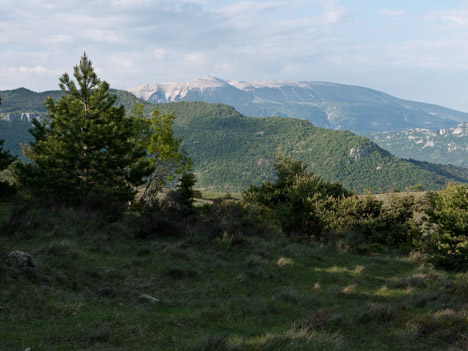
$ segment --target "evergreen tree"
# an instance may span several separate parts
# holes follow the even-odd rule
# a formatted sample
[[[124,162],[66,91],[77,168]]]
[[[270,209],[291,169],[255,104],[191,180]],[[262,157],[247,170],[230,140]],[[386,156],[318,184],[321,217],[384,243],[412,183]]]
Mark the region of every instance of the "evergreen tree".
[[[10,154],[9,150],[4,150],[3,148],[4,140],[0,139],[0,172],[6,169],[12,162],[16,160],[16,157]]]
[[[16,160],[16,157],[11,155],[9,151],[3,149],[4,140],[0,139],[0,172],[1,172],[7,168],[10,164]],[[11,185],[6,182],[2,181],[0,181],[0,201],[5,198],[14,193],[14,189]],[[0,98],[0,105],[1,103],[1,96]]]
[[[143,177],[150,172],[149,164],[144,157],[146,152],[136,141],[137,126],[134,118],[127,117],[123,106],[115,107],[116,97],[109,94],[109,84],[98,78],[88,57],[84,54],[79,65],[74,66],[74,74],[77,84],[65,73],[59,79],[59,87],[66,94],[55,102],[50,97],[46,100],[47,116],[33,121],[33,127],[30,131],[35,140],[22,152],[34,162],[19,164],[17,168],[18,177],[22,185],[34,195],[45,196],[71,203],[79,203],[96,194],[103,195],[119,201],[131,200],[135,193],[134,186],[141,184]]]
[[[196,183],[196,177],[193,173],[189,172],[184,172],[181,176],[179,181],[176,187],[177,190],[180,195],[180,200],[181,204],[188,207],[192,207],[196,196],[201,196],[201,192],[193,188]]]

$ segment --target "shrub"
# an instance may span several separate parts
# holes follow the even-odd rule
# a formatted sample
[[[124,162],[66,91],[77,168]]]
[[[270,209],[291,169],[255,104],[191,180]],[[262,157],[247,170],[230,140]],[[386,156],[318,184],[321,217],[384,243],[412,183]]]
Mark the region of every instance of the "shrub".
[[[262,208],[272,211],[273,215],[279,222],[281,227],[286,233],[291,234],[307,235],[319,238],[323,230],[324,224],[321,219],[321,213],[332,205],[334,199],[349,195],[351,194],[338,183],[325,182],[318,177],[306,171],[306,167],[299,161],[293,161],[290,157],[284,158],[280,155],[277,155],[277,162],[275,166],[277,173],[277,180],[275,183],[265,182],[260,186],[252,186],[243,194],[243,198],[246,202],[254,204]]]
[[[351,247],[358,251],[360,247],[374,244],[395,247],[412,246],[414,242],[419,240],[420,230],[412,218],[415,207],[414,196],[393,196],[388,206],[370,195],[363,197],[353,195],[338,183],[326,182],[314,175],[307,172],[305,166],[299,161],[294,161],[289,158],[284,158],[279,155],[275,167],[277,171],[277,179],[275,183],[265,182],[260,186],[252,186],[242,195],[245,201],[256,205],[270,212],[279,223],[285,233],[311,236],[317,239],[323,239],[323,233],[327,234],[326,240],[337,239],[348,236],[347,240]]]
[[[431,258],[436,264],[449,268],[460,269],[462,270],[468,268],[468,186],[453,183],[449,183],[444,190],[432,194],[430,200],[431,207],[427,211],[428,218],[430,225],[430,231],[423,243]]]
[[[168,210],[161,206],[160,202],[155,202],[152,206],[148,208],[143,212],[141,217],[136,221],[135,232],[136,237],[141,239],[155,237],[183,236],[186,232],[186,227],[178,211]]]
[[[0,139],[0,172],[6,170],[10,165],[12,163],[16,160],[16,156],[11,155],[9,151],[3,149],[3,145],[4,141]],[[8,182],[0,178],[0,201],[3,201],[13,196],[16,192],[16,188]]]
[[[399,197],[394,196],[390,198],[390,204],[386,207],[382,201],[377,200],[371,195],[361,197],[354,195],[334,200],[330,209],[326,210],[323,214],[322,222],[326,223],[325,227],[328,232],[339,232],[342,236],[350,233],[354,234],[347,238],[350,245],[359,251],[361,246],[369,244],[376,245],[384,245],[390,247],[397,247],[412,246],[414,242],[418,240],[420,235],[419,229],[412,219],[414,210],[414,200],[413,196]]]

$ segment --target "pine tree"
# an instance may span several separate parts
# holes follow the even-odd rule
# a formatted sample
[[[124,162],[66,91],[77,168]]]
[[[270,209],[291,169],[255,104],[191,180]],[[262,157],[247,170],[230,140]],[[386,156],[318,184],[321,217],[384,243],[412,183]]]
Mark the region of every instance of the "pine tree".
[[[6,169],[12,162],[16,160],[16,157],[10,154],[9,150],[4,150],[3,148],[4,140],[0,139],[0,172]]]
[[[0,139],[0,172],[1,172],[7,168],[10,164],[16,160],[16,157],[11,155],[9,151],[3,149],[4,140]],[[6,182],[2,181],[0,181],[0,201],[5,198],[14,193],[14,189],[11,185]],[[1,96],[0,98],[0,105],[1,103]]]
[[[143,177],[149,173],[150,167],[144,157],[146,153],[144,149],[136,143],[137,126],[134,118],[127,117],[123,106],[115,107],[116,97],[109,94],[109,84],[99,79],[94,71],[92,64],[85,54],[74,68],[74,74],[77,84],[65,73],[59,79],[59,85],[65,95],[55,102],[50,97],[46,100],[47,116],[33,121],[33,127],[30,131],[34,138],[29,147],[24,150],[24,154],[34,162],[22,163],[17,167],[20,183],[34,195],[50,197],[67,202],[80,203],[90,195],[99,194],[121,201],[131,200],[135,193],[134,186],[141,184]]]

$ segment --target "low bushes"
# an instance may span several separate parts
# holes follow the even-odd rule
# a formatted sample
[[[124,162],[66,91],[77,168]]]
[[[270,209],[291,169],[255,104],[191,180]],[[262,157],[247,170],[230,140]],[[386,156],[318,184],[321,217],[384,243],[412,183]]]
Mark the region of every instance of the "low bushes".
[[[307,172],[302,162],[279,156],[276,163],[277,179],[275,183],[265,182],[260,186],[251,186],[243,195],[243,200],[260,208],[266,214],[278,222],[284,232],[290,235],[304,236],[315,240],[339,242],[354,251],[360,253],[367,253],[371,251],[382,251],[385,247],[403,249],[407,251],[414,249],[424,252],[430,260],[440,266],[460,270],[466,270],[468,266],[468,186],[451,183],[443,190],[429,194],[429,200],[425,207],[426,217],[416,221],[414,214],[422,211],[412,195],[395,194],[388,199],[388,204],[371,196],[359,196],[352,194],[337,183],[326,182]]]
[[[359,197],[343,188],[340,184],[323,181],[316,176],[307,172],[304,165],[300,162],[279,156],[275,166],[278,176],[276,183],[265,182],[259,187],[251,186],[244,195],[244,201],[254,204],[268,212],[279,222],[284,232],[293,235],[307,236],[316,240],[347,240],[349,245],[356,247],[368,244],[376,244],[394,247],[410,246],[419,237],[420,233],[412,219],[415,203],[413,197],[392,197],[388,206],[371,196]]]
[[[430,194],[430,201],[431,205],[427,212],[429,222],[428,227],[427,234],[423,243],[426,250],[430,254],[430,258],[439,265],[450,268],[461,269],[467,269],[468,265],[468,186],[451,183],[442,191]]]
[[[377,244],[389,247],[410,248],[414,246],[419,240],[421,233],[418,226],[413,217],[415,202],[413,196],[392,196],[389,200],[389,204],[385,205],[382,201],[377,200],[372,196],[361,197],[354,195],[335,200],[331,209],[327,211],[321,219],[326,224],[325,228],[328,232],[349,233],[354,233],[353,238],[349,244],[356,246],[363,244]]]
[[[215,199],[213,203],[197,207],[189,206],[183,193],[177,190],[169,192],[163,200],[155,202],[149,207],[143,210],[141,217],[137,220],[136,229],[136,237],[141,238],[191,235],[202,236],[208,239],[221,239],[239,242],[248,237],[258,236],[263,237],[267,235],[277,234],[281,231],[275,224],[270,222],[267,218],[263,218],[255,207],[247,204],[243,204],[228,198]]]

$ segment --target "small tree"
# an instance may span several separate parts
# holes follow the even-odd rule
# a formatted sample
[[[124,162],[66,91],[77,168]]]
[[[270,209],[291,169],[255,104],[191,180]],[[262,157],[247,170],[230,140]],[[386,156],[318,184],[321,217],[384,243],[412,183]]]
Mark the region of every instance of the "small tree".
[[[196,178],[194,174],[190,172],[184,172],[180,178],[176,188],[180,195],[180,200],[181,204],[188,207],[192,207],[196,196],[201,196],[200,191],[193,189],[196,182]]]
[[[16,160],[16,156],[12,156],[9,151],[10,150],[4,150],[3,148],[4,140],[0,140],[0,172],[1,172],[7,168],[10,164]],[[6,182],[0,181],[0,199],[3,199],[13,194],[14,193],[14,189],[10,184]],[[0,98],[0,105],[1,103],[1,96]]]
[[[4,150],[3,148],[4,140],[0,139],[0,172],[6,169],[16,158],[17,157],[12,156],[8,150]],[[1,104],[1,96],[0,98],[0,106]]]
[[[139,128],[139,142],[141,146],[147,149],[149,163],[152,167],[153,171],[147,178],[140,202],[152,202],[165,185],[172,181],[183,172],[190,170],[192,162],[182,145],[183,138],[174,136],[173,125],[176,116],[172,113],[160,113],[158,109],[154,110],[150,119],[146,118],[143,113],[143,106],[140,104],[135,104],[132,116],[138,121]]]
[[[3,148],[4,140],[0,139],[0,172],[6,169],[10,164],[16,160],[16,156],[10,155],[12,154],[8,151],[10,150],[4,150]]]
[[[34,195],[49,196],[62,201],[74,203],[85,202],[88,197],[96,194],[120,201],[127,201],[132,199],[135,193],[135,186],[141,184],[144,176],[151,171],[148,162],[144,159],[145,151],[136,141],[136,123],[134,119],[126,116],[124,106],[115,107],[116,97],[109,94],[109,83],[99,80],[90,61],[84,53],[79,65],[74,67],[74,76],[77,82],[72,81],[66,72],[59,80],[59,86],[66,95],[55,102],[49,97],[46,101],[48,115],[40,120],[35,119],[31,130],[34,140],[29,147],[25,148],[24,153],[33,163],[21,163],[17,168],[18,177],[22,185]]]

